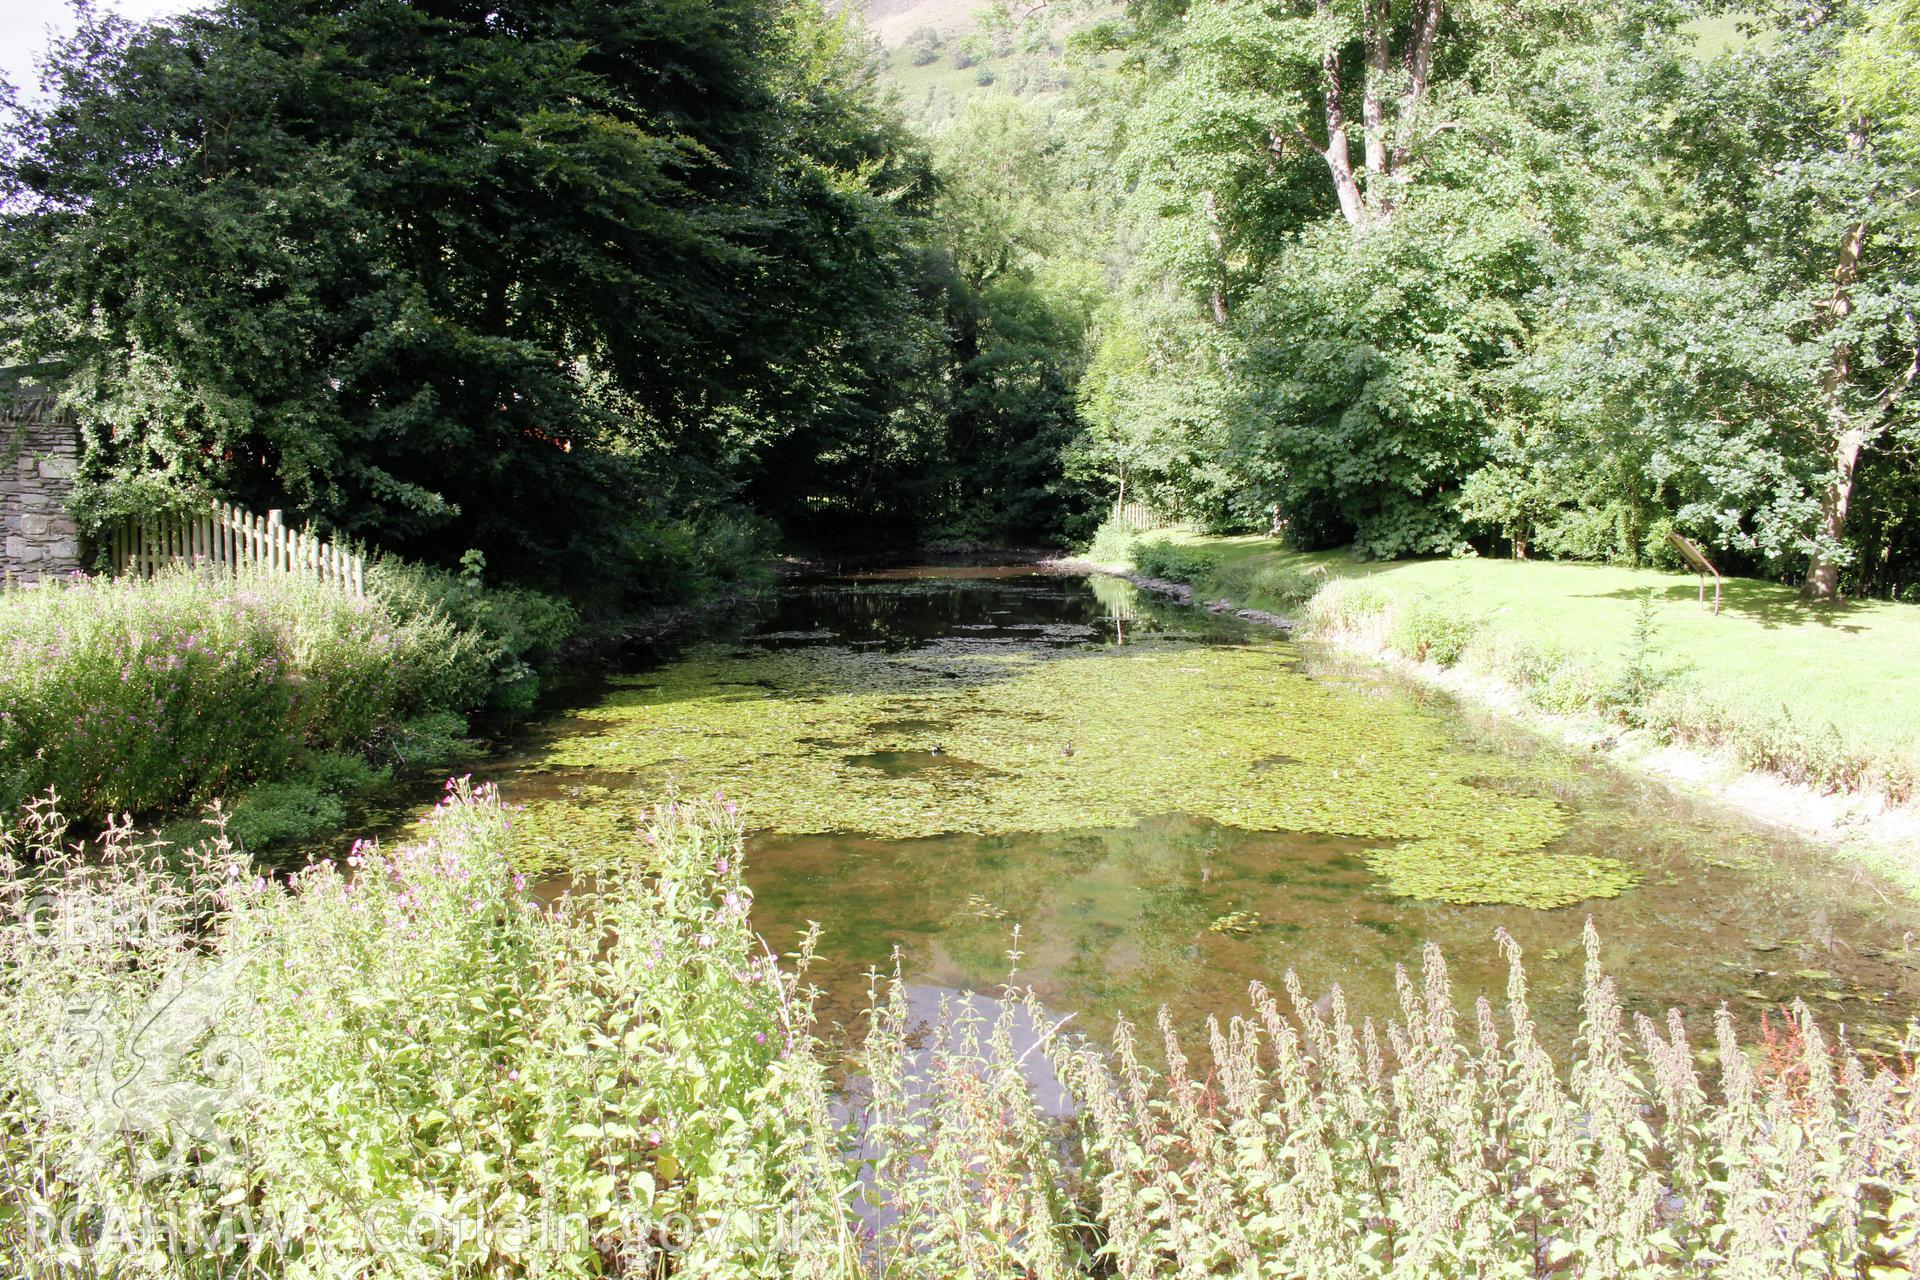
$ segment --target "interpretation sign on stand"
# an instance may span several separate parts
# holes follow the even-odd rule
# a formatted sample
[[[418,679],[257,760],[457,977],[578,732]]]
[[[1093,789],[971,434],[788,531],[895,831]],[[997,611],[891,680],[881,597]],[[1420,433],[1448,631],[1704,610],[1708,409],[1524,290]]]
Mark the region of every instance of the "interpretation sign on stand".
[[[1699,600],[1702,608],[1706,607],[1705,589],[1707,576],[1711,574],[1714,584],[1713,612],[1717,617],[1721,606],[1721,574],[1695,544],[1677,532],[1669,532],[1668,539],[1699,576],[1700,586]]]

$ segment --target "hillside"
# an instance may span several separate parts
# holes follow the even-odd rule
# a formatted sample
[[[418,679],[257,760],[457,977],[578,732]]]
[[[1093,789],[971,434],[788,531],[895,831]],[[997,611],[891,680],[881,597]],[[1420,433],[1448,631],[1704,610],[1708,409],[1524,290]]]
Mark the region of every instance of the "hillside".
[[[1034,99],[1053,99],[1069,86],[1072,79],[1066,51],[1057,34],[1050,47],[1037,51],[1016,51],[1004,37],[996,38],[980,29],[981,0],[867,0],[867,19],[885,51],[882,79],[896,91],[904,111],[924,128],[938,128],[962,112],[969,100],[989,94],[1005,94]],[[1077,27],[1114,10],[1103,9],[1091,15],[1082,15],[1070,26]]]
[[[979,0],[866,0],[866,14],[870,26],[887,49],[898,49],[910,34],[925,27],[947,36],[964,33],[975,28]]]

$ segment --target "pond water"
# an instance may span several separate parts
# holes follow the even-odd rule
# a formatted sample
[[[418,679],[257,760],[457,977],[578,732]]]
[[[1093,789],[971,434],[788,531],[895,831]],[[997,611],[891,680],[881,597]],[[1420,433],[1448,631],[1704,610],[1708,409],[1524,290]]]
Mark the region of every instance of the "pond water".
[[[747,857],[758,928],[782,950],[815,919],[825,927],[820,977],[826,1023],[858,1027],[869,969],[900,962],[923,989],[993,989],[1006,980],[1018,924],[1019,980],[1097,1035],[1120,1013],[1147,1020],[1165,1003],[1186,1026],[1245,1009],[1247,982],[1296,970],[1311,991],[1339,984],[1361,1012],[1390,1011],[1394,965],[1415,962],[1429,939],[1445,949],[1461,1001],[1505,990],[1494,930],[1504,925],[1526,949],[1535,1015],[1548,1035],[1566,1037],[1577,1022],[1582,926],[1591,915],[1629,1007],[1657,1014],[1677,1004],[1704,1041],[1711,1008],[1730,1001],[1746,1023],[1798,994],[1863,1044],[1891,1043],[1920,999],[1920,914],[1909,901],[1823,853],[1602,767],[1480,713],[1250,624],[1144,599],[1120,581],[1000,569],[914,570],[788,582],[761,614],[611,681],[595,698],[538,726],[486,770],[525,811],[516,856],[557,884],[641,853],[631,833],[643,806],[676,788],[737,798],[756,829]]]

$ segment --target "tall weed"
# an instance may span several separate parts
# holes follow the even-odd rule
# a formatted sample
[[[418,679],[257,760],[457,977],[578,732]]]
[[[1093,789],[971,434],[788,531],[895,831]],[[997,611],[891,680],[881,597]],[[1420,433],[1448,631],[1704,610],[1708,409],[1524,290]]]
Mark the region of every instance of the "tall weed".
[[[381,557],[369,568],[368,593],[393,618],[429,620],[445,632],[437,649],[408,653],[409,692],[419,705],[462,712],[480,710],[523,712],[532,709],[540,690],[540,674],[578,625],[574,610],[561,599],[522,588],[484,586],[481,576],[485,563],[470,557],[466,572],[456,574],[394,557]]]
[[[869,1027],[842,1090],[814,1033],[806,974],[812,939],[781,964],[755,935],[741,872],[742,820],[722,798],[659,807],[644,823],[632,867],[543,906],[501,857],[511,813],[491,791],[456,784],[417,841],[269,883],[217,838],[188,852],[151,849],[116,830],[97,859],[72,850],[52,809],[36,805],[0,845],[0,1247],[22,1275],[925,1277],[1480,1276],[1894,1276],[1920,1266],[1920,1111],[1911,1067],[1877,1067],[1828,1035],[1800,1005],[1751,1052],[1722,1011],[1703,1054],[1679,1017],[1627,1016],[1589,925],[1581,1034],[1563,1062],[1535,1034],[1518,943],[1498,934],[1510,968],[1504,1001],[1459,1009],[1437,950],[1398,975],[1400,1014],[1383,1025],[1351,1018],[1338,990],[1316,1001],[1290,973],[1189,1045],[1164,1013],[1153,1036],[1123,1022],[1107,1046],[1086,1042],[1012,978],[998,1000],[952,996],[925,1020],[902,973],[874,978]]]
[[[1099,526],[1086,550],[1087,557],[1096,563],[1106,565],[1126,565],[1131,563],[1133,550],[1140,533],[1132,522],[1120,517],[1111,517]]]
[[[1422,598],[1407,602],[1395,608],[1387,640],[1396,652],[1413,661],[1430,661],[1442,666],[1455,666],[1483,628],[1480,620],[1457,608],[1440,602]]]
[[[236,577],[178,569],[150,581],[86,579],[0,596],[0,810],[51,789],[61,795],[70,817],[96,823],[115,813],[148,814],[197,803],[288,772],[303,751],[374,749],[410,718],[432,711],[449,691],[426,672],[460,649],[461,637],[446,619],[431,613],[401,614],[297,576],[244,573]]]

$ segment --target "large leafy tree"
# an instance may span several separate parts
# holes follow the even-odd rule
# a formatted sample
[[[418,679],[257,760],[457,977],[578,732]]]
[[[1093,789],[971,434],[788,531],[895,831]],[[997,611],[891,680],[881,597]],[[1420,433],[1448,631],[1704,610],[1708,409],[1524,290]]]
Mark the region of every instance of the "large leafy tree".
[[[870,393],[871,344],[903,304],[897,200],[922,176],[901,133],[874,104],[859,39],[812,0],[600,0],[529,4],[427,0],[227,0],[202,12],[143,28],[91,16],[55,60],[52,101],[10,113],[0,175],[0,305],[15,358],[53,361],[90,437],[87,497],[97,515],[152,504],[156,493],[214,488],[260,504],[288,505],[334,529],[442,556],[476,545],[522,566],[606,548],[628,512],[663,495],[706,494],[752,472],[774,443]]]
[[[1152,356],[1136,366],[1161,387],[1146,395],[1107,379],[1096,405],[1154,404],[1161,423],[1192,423],[1202,484],[1179,486],[1216,522],[1264,524],[1277,507],[1297,535],[1316,541],[1353,540],[1368,555],[1455,550],[1468,537],[1455,500],[1463,479],[1483,461],[1494,412],[1485,375],[1526,341],[1529,295],[1544,281],[1556,228],[1580,217],[1560,146],[1569,109],[1543,88],[1587,35],[1565,12],[1519,6],[1206,0],[1129,6],[1126,20],[1093,35],[1123,55],[1112,156],[1136,225],[1132,323],[1112,323],[1103,332]],[[1214,332],[1152,318],[1169,286],[1187,295]],[[1097,422],[1093,430],[1141,456],[1177,456],[1179,449],[1145,448],[1152,430],[1122,441]]]
[[[1895,588],[1920,568],[1915,473],[1914,145],[1920,41],[1912,0],[1744,6],[1742,36],[1717,56],[1700,42],[1693,5],[1628,3],[1575,10],[1473,0],[1138,0],[1082,38],[1118,59],[1113,77],[1097,83],[1100,146],[1123,209],[1129,282],[1103,310],[1076,456],[1224,525],[1262,524],[1276,510],[1300,539],[1383,555],[1487,549],[1634,560],[1664,554],[1666,530],[1684,529],[1733,568],[1803,578],[1811,596]],[[1008,17],[1043,20],[1070,4],[1009,0]]]
[[[1917,175],[1868,114],[1826,92],[1837,54],[1869,31],[1862,8],[1792,4],[1754,18],[1750,37],[1703,62],[1682,34],[1670,30],[1618,56],[1613,124],[1590,139],[1586,149],[1614,174],[1598,204],[1606,211],[1570,249],[1556,286],[1552,323],[1517,370],[1520,392],[1543,427],[1529,447],[1536,465],[1559,466],[1576,452],[1634,464],[1612,490],[1566,493],[1569,507],[1615,506],[1624,517],[1612,553],[1635,557],[1670,522],[1723,553],[1731,565],[1802,579],[1810,597],[1834,599],[1847,572],[1869,587],[1911,502],[1912,427],[1908,399],[1916,356],[1914,242],[1903,208]]]

